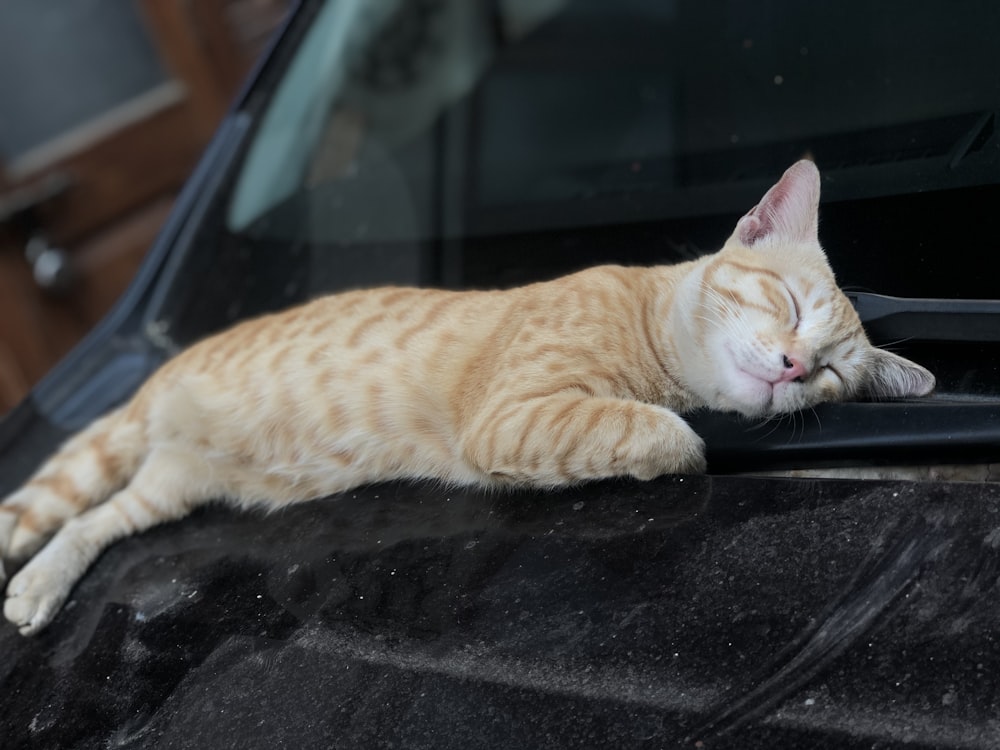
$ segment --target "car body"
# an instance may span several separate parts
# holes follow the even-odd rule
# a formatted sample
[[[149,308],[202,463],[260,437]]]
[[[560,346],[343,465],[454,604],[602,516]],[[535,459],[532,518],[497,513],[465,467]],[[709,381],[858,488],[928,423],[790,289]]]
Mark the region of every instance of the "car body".
[[[721,414],[690,415],[709,445],[709,475],[597,482],[563,490],[498,493],[405,482],[371,486],[264,515],[213,508],[115,544],[97,561],[51,626],[33,640],[0,626],[0,733],[4,747],[472,747],[991,748],[1000,745],[1000,487],[989,481],[939,481],[947,476],[987,478],[1000,452],[1000,389],[994,275],[982,269],[997,245],[1000,141],[995,135],[997,10],[988,4],[843,5],[577,1],[313,0],[301,2],[215,137],[133,285],[103,324],[0,424],[0,492],[10,492],[71,432],[124,399],[170,354],[224,325],[329,291],[384,282],[464,288],[507,286],[602,262],[670,263],[713,250],[787,164],[809,153],[824,173],[820,234],[841,283],[850,288],[871,335],[929,367],[939,378],[938,394],[921,402],[830,404],[782,422],[759,424]],[[854,479],[802,476],[829,467],[854,471]]]

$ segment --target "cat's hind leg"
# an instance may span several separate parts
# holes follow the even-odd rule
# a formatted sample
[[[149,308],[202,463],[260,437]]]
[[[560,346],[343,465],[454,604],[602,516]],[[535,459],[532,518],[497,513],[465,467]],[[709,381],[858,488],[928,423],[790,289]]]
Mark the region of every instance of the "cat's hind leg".
[[[146,449],[142,426],[120,410],[100,418],[68,441],[23,486],[0,503],[0,559],[24,559],[33,553],[68,519],[103,501],[126,482],[143,458]],[[6,579],[0,563],[0,584]]]
[[[147,529],[157,524],[182,517],[199,501],[212,496],[212,472],[203,458],[187,448],[167,446],[153,448],[128,484],[107,501],[67,521],[49,542],[8,583],[4,614],[25,635],[35,634],[51,621],[79,579],[103,550],[118,539]]]

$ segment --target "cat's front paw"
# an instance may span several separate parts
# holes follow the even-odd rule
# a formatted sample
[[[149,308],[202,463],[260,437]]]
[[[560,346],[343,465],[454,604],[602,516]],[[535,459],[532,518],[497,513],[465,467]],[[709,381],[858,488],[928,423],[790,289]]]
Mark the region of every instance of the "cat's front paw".
[[[664,474],[702,474],[707,470],[704,440],[680,417],[667,409],[652,407],[657,409],[655,428],[645,433],[641,433],[634,439],[632,447],[633,455],[630,461],[631,468],[629,473],[639,479],[648,480]]]
[[[56,615],[72,588],[73,580],[67,583],[59,572],[59,568],[45,565],[43,560],[39,564],[39,559],[35,558],[13,577],[7,587],[4,614],[5,618],[17,627],[22,635],[33,635],[48,625]]]
[[[682,474],[704,474],[707,470],[707,462],[705,454],[705,444],[703,439],[688,427],[688,432],[684,433],[682,438],[678,440],[675,446],[671,469],[669,473]]]
[[[682,474],[704,474],[707,470],[707,460],[705,454],[705,444],[701,437],[694,433],[692,440],[687,441],[683,449],[678,463],[678,467],[675,473]]]

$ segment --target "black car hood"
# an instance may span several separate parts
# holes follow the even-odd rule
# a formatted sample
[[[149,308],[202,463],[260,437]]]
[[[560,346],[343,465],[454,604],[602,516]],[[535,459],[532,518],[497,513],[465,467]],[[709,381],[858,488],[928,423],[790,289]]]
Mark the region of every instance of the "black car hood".
[[[1000,558],[1000,490],[992,485],[784,480],[737,477],[674,477],[649,482],[609,481],[557,492],[493,495],[426,484],[391,484],[370,487],[267,515],[212,509],[117,544],[98,561],[52,626],[37,638],[24,639],[8,624],[0,629],[3,746],[68,748],[483,747],[996,747],[1000,733],[998,562]]]

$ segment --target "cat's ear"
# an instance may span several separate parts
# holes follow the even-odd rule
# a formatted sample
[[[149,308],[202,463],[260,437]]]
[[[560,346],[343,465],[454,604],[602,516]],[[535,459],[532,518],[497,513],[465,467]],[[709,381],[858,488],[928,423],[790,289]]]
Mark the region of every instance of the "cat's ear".
[[[869,397],[875,399],[888,399],[924,396],[930,393],[935,387],[935,378],[928,370],[913,362],[890,352],[872,347],[867,364],[867,376],[863,391]]]
[[[779,181],[769,189],[760,202],[738,222],[735,235],[741,244],[747,247],[762,245],[816,242],[820,191],[820,174],[814,163],[807,160],[801,160],[787,169]]]

